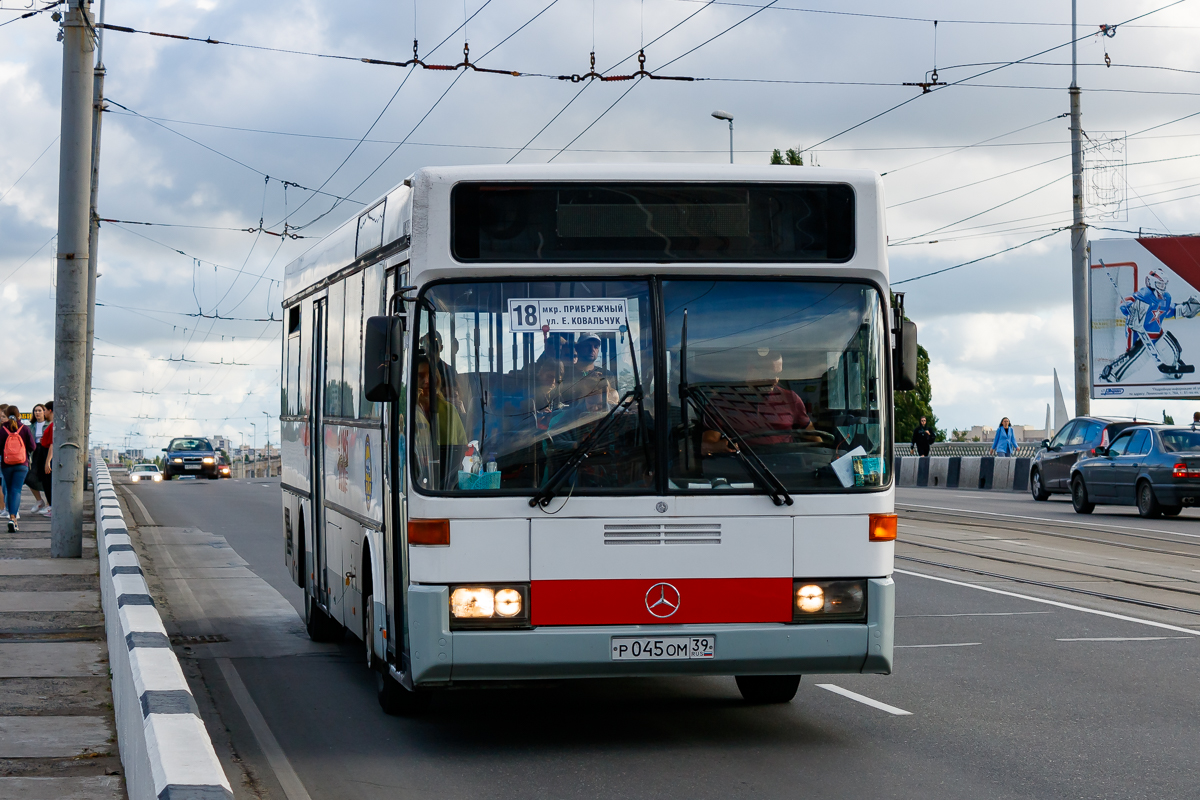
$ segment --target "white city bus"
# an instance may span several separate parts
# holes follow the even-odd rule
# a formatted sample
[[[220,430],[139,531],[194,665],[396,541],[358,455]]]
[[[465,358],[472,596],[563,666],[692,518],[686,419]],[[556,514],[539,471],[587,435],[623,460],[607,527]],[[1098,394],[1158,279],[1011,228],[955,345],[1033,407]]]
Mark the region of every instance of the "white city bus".
[[[788,702],[803,673],[889,673],[892,665],[894,513],[892,391],[915,380],[916,333],[889,295],[883,197],[878,175],[859,171],[684,165],[431,167],[420,171],[287,266],[282,407],[285,558],[305,594],[306,626],[314,639],[361,636],[387,712],[413,710],[437,688],[475,682],[600,676],[731,675],[750,702]]]

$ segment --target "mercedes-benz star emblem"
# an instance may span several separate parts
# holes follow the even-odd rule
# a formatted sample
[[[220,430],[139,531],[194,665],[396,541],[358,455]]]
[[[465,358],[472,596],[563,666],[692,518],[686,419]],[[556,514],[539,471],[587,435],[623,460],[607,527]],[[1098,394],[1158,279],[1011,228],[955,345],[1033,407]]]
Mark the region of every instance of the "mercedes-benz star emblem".
[[[669,617],[677,611],[680,605],[680,593],[671,583],[661,582],[651,586],[646,595],[646,606],[650,614],[659,618]]]

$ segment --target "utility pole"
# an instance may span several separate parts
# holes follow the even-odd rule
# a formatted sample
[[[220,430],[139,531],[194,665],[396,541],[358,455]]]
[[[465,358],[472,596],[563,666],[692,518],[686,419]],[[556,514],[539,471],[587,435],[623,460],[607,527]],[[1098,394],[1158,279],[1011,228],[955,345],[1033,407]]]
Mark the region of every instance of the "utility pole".
[[[1072,80],[1069,92],[1070,96],[1073,211],[1073,224],[1071,228],[1072,261],[1073,341],[1075,404],[1076,417],[1090,414],[1090,345],[1088,279],[1089,267],[1086,226],[1084,219],[1082,138],[1080,92],[1077,82],[1076,0],[1072,0]]]
[[[105,68],[103,64],[103,27],[97,30],[97,50],[96,65],[93,71],[93,103],[91,149],[91,172],[88,249],[86,351],[86,371],[84,403],[84,439],[85,467],[90,461],[90,405],[93,381],[93,361],[98,253],[99,218],[97,208],[102,114],[103,108]],[[99,21],[103,25],[105,8],[104,0],[100,0]]]
[[[57,275],[54,368],[55,418],[53,472],[55,507],[51,531],[51,557],[79,558],[82,554],[83,485],[86,439],[86,393],[89,202],[91,170],[94,28],[86,0],[70,0],[64,24],[59,188]]]

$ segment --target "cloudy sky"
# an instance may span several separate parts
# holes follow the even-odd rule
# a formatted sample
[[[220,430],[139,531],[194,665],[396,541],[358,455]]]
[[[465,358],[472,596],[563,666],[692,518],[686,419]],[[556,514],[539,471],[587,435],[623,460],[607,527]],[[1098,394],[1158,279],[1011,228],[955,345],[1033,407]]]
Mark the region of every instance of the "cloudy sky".
[[[107,23],[251,46],[215,45],[109,31],[105,36],[106,96],[115,103],[104,116],[100,216],[157,226],[105,223],[101,235],[92,431],[96,442],[160,448],[167,436],[196,432],[277,441],[279,323],[283,266],[314,243],[243,230],[281,230],[281,219],[318,238],[344,219],[365,203],[424,165],[560,161],[721,163],[728,158],[727,127],[708,116],[717,107],[736,115],[736,161],[764,164],[773,148],[797,147],[822,166],[868,168],[885,174],[893,281],[914,277],[1022,245],[1008,253],[902,286],[931,357],[935,410],[945,428],[995,423],[1003,415],[1040,428],[1056,367],[1072,403],[1069,234],[1071,204],[1068,112],[1070,5],[1067,1],[982,4],[956,2],[781,0],[760,11],[766,0],[466,0],[365,0],[359,3],[108,0]],[[1168,6],[1107,36],[1093,35],[1078,43],[1085,126],[1091,134],[1127,134],[1127,210],[1092,238],[1197,231],[1200,128],[1200,109],[1200,2],[1096,2],[1081,3],[1080,35]],[[61,47],[49,12],[0,26],[0,291],[4,336],[0,351],[0,400],[26,408],[51,394]],[[553,76],[586,72],[593,48],[599,72],[630,73],[643,43],[648,69],[707,80],[573,83],[544,77],[401,69],[358,61],[409,59],[414,35],[428,63],[458,63],[465,39],[480,66]],[[1093,410],[1141,417],[1191,412],[1183,401],[1102,401]],[[902,83],[925,81],[935,65],[946,86],[926,94]],[[28,11],[23,0],[0,0],[0,24]]]

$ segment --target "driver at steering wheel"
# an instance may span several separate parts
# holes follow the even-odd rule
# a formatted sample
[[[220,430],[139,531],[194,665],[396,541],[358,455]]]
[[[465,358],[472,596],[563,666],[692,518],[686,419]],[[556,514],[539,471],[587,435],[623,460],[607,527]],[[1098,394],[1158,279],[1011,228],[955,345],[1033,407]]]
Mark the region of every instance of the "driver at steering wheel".
[[[751,446],[791,443],[796,440],[792,431],[814,431],[814,436],[799,436],[801,440],[820,441],[820,434],[816,430],[801,397],[794,392],[779,385],[779,376],[783,370],[783,355],[777,351],[754,353],[747,367],[745,387],[728,394],[721,392],[711,398],[711,403],[721,412],[732,427]],[[710,428],[702,433],[701,453],[705,455],[729,453],[734,450],[718,431]],[[777,436],[766,432],[772,430],[782,431]]]

